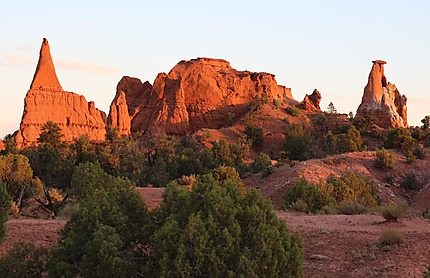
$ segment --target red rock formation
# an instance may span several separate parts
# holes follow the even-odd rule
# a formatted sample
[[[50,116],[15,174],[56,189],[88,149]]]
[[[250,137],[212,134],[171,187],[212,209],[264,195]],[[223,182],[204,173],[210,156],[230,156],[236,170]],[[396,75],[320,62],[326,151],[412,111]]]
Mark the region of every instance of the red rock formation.
[[[142,89],[137,81],[127,78],[120,81],[125,84],[138,84],[132,86],[125,86],[128,90],[125,94],[131,118],[131,125],[132,131],[155,131],[181,135],[188,134],[203,128],[219,128],[225,126],[228,122],[227,118],[230,112],[239,117],[247,112],[247,104],[256,98],[266,94],[269,100],[276,99],[281,100],[285,99],[293,101],[291,90],[283,86],[278,85],[273,75],[268,73],[257,73],[246,71],[238,71],[232,68],[228,62],[218,59],[199,58],[188,61],[180,61],[168,74],[160,73],[155,80],[152,89]]]
[[[113,128],[117,129],[119,135],[129,135],[131,130],[131,121],[140,110],[142,105],[144,104],[145,95],[150,93],[152,86],[148,81],[142,83],[139,79],[126,76],[124,76],[117,85],[117,90],[116,95],[110,107],[110,110],[108,118],[108,125]]]
[[[368,111],[372,110],[376,118],[376,124],[383,128],[389,128],[406,127],[408,126],[407,119],[407,109],[406,105],[407,99],[405,95],[400,95],[400,94],[395,85],[388,82],[386,76],[385,78],[384,69],[385,61],[377,60],[373,62],[373,66],[369,75],[368,82],[364,90],[364,94],[360,105],[357,110],[356,119],[362,118]]]
[[[319,105],[322,98],[320,93],[316,88],[311,95],[306,94],[302,102],[296,106],[300,109],[307,112],[321,112],[320,106]]]
[[[36,143],[41,131],[42,125],[49,121],[53,121],[59,125],[66,141],[71,141],[76,137],[83,135],[87,135],[91,140],[97,141],[101,141],[105,139],[105,127],[104,114],[96,108],[94,102],[87,102],[84,96],[62,90],[56,75],[54,65],[50,54],[48,41],[44,39],[42,45],[38,65],[30,88],[25,98],[24,111],[19,130],[16,136],[17,146],[21,148]]]
[[[6,148],[6,147],[3,141],[1,139],[0,142],[0,151],[7,149]]]

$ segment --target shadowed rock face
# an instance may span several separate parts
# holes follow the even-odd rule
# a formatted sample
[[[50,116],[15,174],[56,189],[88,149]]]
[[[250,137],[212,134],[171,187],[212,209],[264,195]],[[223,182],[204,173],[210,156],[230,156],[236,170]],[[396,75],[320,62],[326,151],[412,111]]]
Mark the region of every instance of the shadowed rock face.
[[[309,112],[321,112],[320,106],[319,105],[322,98],[320,93],[316,88],[311,95],[306,94],[302,102],[297,105],[298,108],[304,111]]]
[[[369,75],[368,82],[364,90],[364,94],[360,105],[357,110],[356,119],[362,118],[368,111],[372,110],[376,118],[376,124],[383,128],[389,128],[406,127],[408,126],[407,119],[407,109],[406,105],[407,99],[405,95],[401,95],[394,84],[387,81],[384,72],[384,66],[387,62],[380,60],[375,60],[373,64],[371,71]]]
[[[37,140],[41,132],[41,128],[46,122],[51,121],[58,124],[62,131],[65,140],[70,142],[75,138],[86,134],[91,140],[98,141],[103,141],[105,138],[105,122],[103,113],[96,108],[94,102],[87,102],[85,97],[71,92],[67,92],[62,89],[58,80],[50,52],[48,41],[43,39],[39,60],[35,74],[29,90],[26,95],[25,100],[23,116],[21,121],[20,128],[16,136],[16,141],[19,148],[25,147],[34,143],[37,144]]]
[[[163,73],[158,74],[152,87],[146,82],[142,84],[139,80],[128,77],[124,77],[118,85],[116,100],[120,95],[121,91],[124,92],[131,121],[131,128],[133,132],[139,131],[150,132],[154,131],[182,135],[188,134],[203,128],[219,128],[226,125],[228,116],[233,114],[237,117],[247,113],[247,104],[256,98],[266,94],[270,102],[273,99],[294,101],[290,89],[277,84],[274,75],[267,73],[260,73],[245,71],[238,71],[232,68],[228,62],[220,59],[199,58],[180,62],[167,74]],[[113,114],[109,118],[115,118]]]

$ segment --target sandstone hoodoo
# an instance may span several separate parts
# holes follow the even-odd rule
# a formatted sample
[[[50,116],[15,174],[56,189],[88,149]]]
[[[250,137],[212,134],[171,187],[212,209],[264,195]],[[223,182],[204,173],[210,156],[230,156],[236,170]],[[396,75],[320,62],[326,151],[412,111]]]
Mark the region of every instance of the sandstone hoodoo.
[[[387,62],[380,60],[375,60],[373,64],[371,71],[368,78],[368,82],[364,90],[364,94],[360,105],[357,110],[356,119],[359,119],[371,111],[372,111],[376,119],[376,124],[383,128],[389,128],[406,127],[408,126],[407,119],[407,110],[406,103],[407,99],[405,95],[401,95],[394,84],[389,83],[384,73],[384,66]]]
[[[121,92],[124,92],[131,121],[131,128],[133,132],[139,131],[150,132],[154,131],[180,135],[189,134],[203,128],[220,128],[227,124],[228,115],[243,116],[247,111],[247,104],[251,101],[265,96],[270,102],[274,99],[292,101],[291,89],[278,85],[273,74],[258,72],[240,71],[233,69],[227,61],[219,59],[199,58],[192,60],[179,62],[168,74],[164,73],[158,74],[152,87],[146,82],[142,84],[140,80],[124,77],[118,85],[117,94],[113,103],[116,108],[112,107],[109,118],[113,122],[121,123],[126,128],[125,120],[121,119],[117,103],[121,96]]]
[[[296,106],[300,109],[307,112],[321,112],[320,106],[319,105],[322,98],[320,93],[316,88],[311,95],[306,94],[302,102]]]
[[[87,102],[86,97],[70,92],[64,91],[61,87],[56,74],[54,64],[50,52],[49,44],[47,39],[43,39],[39,60],[35,74],[29,90],[26,95],[24,102],[24,111],[19,130],[16,136],[17,146],[21,148],[36,143],[41,131],[41,127],[48,121],[53,121],[59,125],[64,135],[64,140],[71,141],[75,138],[86,134],[92,141],[100,141],[104,140],[106,131],[106,125],[103,119],[103,113],[96,108],[94,102]]]

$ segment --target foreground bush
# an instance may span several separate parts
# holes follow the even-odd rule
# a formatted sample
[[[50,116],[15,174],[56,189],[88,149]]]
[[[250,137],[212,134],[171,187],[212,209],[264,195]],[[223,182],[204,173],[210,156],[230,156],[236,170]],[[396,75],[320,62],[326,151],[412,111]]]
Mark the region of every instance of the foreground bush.
[[[0,258],[0,272],[2,277],[14,278],[29,277],[44,277],[43,275],[46,271],[46,265],[48,254],[48,250],[40,246],[36,247],[33,243],[20,242],[15,243],[13,247],[7,254]]]
[[[303,176],[299,181],[293,184],[293,187],[287,190],[284,196],[283,204],[282,208],[285,209],[295,210],[297,211],[309,213],[316,213],[320,210],[325,206],[335,201],[333,198],[325,197],[321,192],[315,185],[308,182]]]
[[[128,181],[110,176],[101,170],[100,166],[90,163],[86,163],[79,166],[72,179],[76,188],[77,195],[82,196],[78,210],[73,214],[63,230],[59,244],[52,249],[49,270],[50,277],[302,277],[303,244],[299,235],[291,234],[283,220],[278,219],[272,208],[270,201],[264,198],[254,189],[245,190],[238,177],[237,172],[232,172],[230,168],[222,167],[207,175],[199,176],[191,191],[172,182],[166,189],[163,201],[158,209],[149,212],[141,199]]]
[[[9,211],[10,213],[12,202],[11,204],[11,199],[7,192],[6,187],[3,183],[0,182],[0,242],[2,242],[6,234],[6,227],[5,225],[9,217]]]
[[[258,191],[254,189],[244,190],[240,182],[228,181],[221,183],[210,174],[199,177],[197,183],[191,192],[172,183],[166,190],[162,204],[154,213],[156,228],[152,238],[151,258],[143,273],[150,277],[302,277],[303,247],[300,237],[290,233],[284,221],[278,219],[272,208],[271,202],[262,197]]]
[[[392,203],[389,204],[381,207],[380,210],[381,215],[383,216],[386,221],[391,222],[395,222],[399,219],[403,217],[406,210],[404,206],[400,204]]]

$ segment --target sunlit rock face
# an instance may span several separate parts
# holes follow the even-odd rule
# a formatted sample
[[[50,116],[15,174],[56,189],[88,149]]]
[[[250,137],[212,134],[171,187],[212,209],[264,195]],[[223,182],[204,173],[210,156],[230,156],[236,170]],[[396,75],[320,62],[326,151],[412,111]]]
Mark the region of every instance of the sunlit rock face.
[[[359,119],[368,113],[371,109],[376,118],[376,124],[383,128],[389,128],[406,127],[408,126],[407,119],[407,109],[406,105],[407,99],[405,95],[401,95],[394,84],[389,83],[384,73],[384,66],[386,62],[381,60],[373,61],[373,65],[368,78],[368,82],[365,88],[361,103],[357,110],[356,119]]]
[[[56,74],[54,64],[50,52],[49,44],[47,39],[43,39],[39,57],[39,61],[29,90],[26,95],[24,102],[24,110],[19,130],[16,136],[17,145],[21,148],[33,144],[37,144],[37,140],[41,132],[41,128],[46,122],[51,121],[59,125],[64,135],[64,140],[70,141],[82,135],[87,135],[91,141],[103,141],[105,138],[106,128],[105,117],[104,113],[96,108],[94,102],[87,102],[86,97],[70,92],[63,91]]]

